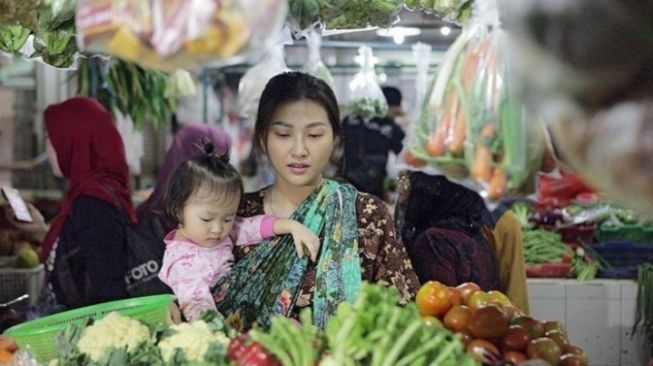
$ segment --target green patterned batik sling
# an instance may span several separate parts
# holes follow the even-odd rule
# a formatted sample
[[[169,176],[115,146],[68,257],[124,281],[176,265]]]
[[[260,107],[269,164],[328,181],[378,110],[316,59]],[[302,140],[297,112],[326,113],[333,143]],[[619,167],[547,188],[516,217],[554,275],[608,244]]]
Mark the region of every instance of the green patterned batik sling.
[[[361,271],[357,240],[356,191],[352,186],[325,179],[297,209],[291,218],[302,223],[322,238],[320,253],[316,269],[316,279],[313,306],[314,323],[323,329],[328,318],[334,315],[339,303],[353,300],[361,284]],[[268,328],[270,316],[277,314],[287,316],[291,314],[298,299],[299,290],[307,270],[309,258],[298,258],[291,235],[284,235],[275,245],[273,241],[265,241],[256,246],[249,254],[235,265],[230,273],[220,280],[213,289],[214,298],[218,309],[226,318],[229,324],[239,331],[250,329],[255,325]]]

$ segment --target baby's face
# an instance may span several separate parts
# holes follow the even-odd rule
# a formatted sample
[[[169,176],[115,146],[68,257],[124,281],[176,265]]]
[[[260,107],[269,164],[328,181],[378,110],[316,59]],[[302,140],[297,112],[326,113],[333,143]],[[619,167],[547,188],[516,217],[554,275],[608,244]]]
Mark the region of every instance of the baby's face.
[[[213,197],[208,197],[204,195],[193,195],[187,200],[182,213],[182,222],[179,226],[180,233],[193,241],[203,247],[215,247],[231,234],[240,200],[236,199],[227,201]]]

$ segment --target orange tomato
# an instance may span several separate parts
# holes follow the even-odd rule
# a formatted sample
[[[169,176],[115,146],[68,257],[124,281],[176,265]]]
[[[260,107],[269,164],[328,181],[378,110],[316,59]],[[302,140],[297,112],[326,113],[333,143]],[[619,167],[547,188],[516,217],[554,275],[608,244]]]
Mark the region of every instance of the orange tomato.
[[[0,348],[0,363],[3,364],[7,364],[13,361],[13,354],[7,350],[3,349],[5,348]]]
[[[455,332],[459,332],[466,328],[471,318],[471,310],[467,306],[463,305],[455,305],[445,314],[443,321],[445,327]]]
[[[466,304],[473,311],[481,308],[487,305],[490,301],[490,299],[488,293],[484,291],[478,291],[476,292],[470,296]]]
[[[450,292],[448,287],[437,281],[429,281],[420,288],[416,296],[416,303],[421,315],[429,315],[437,317],[443,316],[451,307]]]
[[[460,291],[463,296],[463,304],[467,304],[469,298],[475,293],[481,290],[480,286],[472,282],[468,282],[461,284],[456,287]]]
[[[450,299],[451,299],[452,306],[461,305],[465,304],[464,303],[462,292],[458,288],[454,287],[449,287],[449,288],[451,295]]]
[[[492,302],[498,303],[502,305],[510,305],[511,303],[509,298],[504,294],[499,291],[493,290],[488,292],[489,297],[489,301]]]

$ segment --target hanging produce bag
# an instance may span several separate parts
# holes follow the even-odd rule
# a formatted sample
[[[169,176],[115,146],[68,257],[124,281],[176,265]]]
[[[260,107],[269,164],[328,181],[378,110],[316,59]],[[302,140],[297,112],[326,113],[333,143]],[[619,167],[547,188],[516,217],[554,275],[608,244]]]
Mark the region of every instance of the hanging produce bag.
[[[473,0],[405,0],[405,7],[412,11],[422,11],[430,14],[434,14],[436,17],[449,22],[453,22],[461,24],[469,20],[472,10]]]
[[[359,49],[359,55],[355,57],[355,62],[361,66],[359,71],[354,77],[348,85],[348,108],[349,114],[355,115],[365,119],[369,119],[373,117],[384,117],[387,113],[388,105],[382,90],[377,81],[378,79],[374,69],[376,58],[374,58],[371,48],[367,46],[361,46]]]
[[[106,53],[139,63],[147,67],[166,70],[196,67],[207,64],[223,64],[242,61],[253,52],[261,49],[276,37],[285,19],[287,6],[284,0],[155,0],[151,1],[139,0],[128,1],[112,0],[78,0],[76,19],[80,48],[96,52]]]
[[[378,27],[387,28],[399,20],[398,14],[401,9],[404,2],[400,0],[319,0],[319,13],[322,24],[328,29],[353,29],[371,27]]]
[[[244,74],[239,83],[238,92],[238,113],[241,118],[252,121],[256,117],[259,101],[263,90],[270,79],[276,75],[289,70],[285,63],[284,58],[283,46],[277,46],[270,49],[264,57]]]
[[[308,34],[308,60],[303,70],[325,81],[335,93],[335,81],[330,71],[322,61],[320,55],[321,38],[318,32],[312,31]]]
[[[541,136],[537,120],[526,114],[523,107],[516,102],[507,79],[508,62],[503,47],[504,34],[500,27],[496,5],[491,0],[477,1],[476,14],[469,26],[447,51],[438,74],[412,133],[408,151],[404,153],[404,160],[414,167],[426,166],[455,180],[471,180],[483,195],[492,200],[497,200],[509,191],[518,191],[524,184],[527,177],[534,179],[541,160]]]
[[[319,0],[288,0],[289,8],[288,23],[293,34],[297,39],[304,37],[319,24]]]

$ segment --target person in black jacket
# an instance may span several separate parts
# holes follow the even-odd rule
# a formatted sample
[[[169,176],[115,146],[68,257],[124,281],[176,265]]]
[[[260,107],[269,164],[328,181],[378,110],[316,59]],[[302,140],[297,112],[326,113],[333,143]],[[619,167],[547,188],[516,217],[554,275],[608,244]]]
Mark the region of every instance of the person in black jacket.
[[[48,135],[46,146],[54,175],[66,179],[69,187],[62,200],[59,213],[48,228],[41,215],[31,204],[29,208],[34,219],[33,223],[20,223],[12,219],[13,214],[8,215],[13,224],[31,235],[36,240],[41,242],[41,260],[45,263],[47,278],[46,303],[54,305],[53,310],[69,309],[128,297],[124,278],[126,267],[125,226],[136,221],[136,214],[133,208],[128,183],[129,178],[123,143],[109,113],[97,101],[87,98],[76,97],[48,107],[44,113],[44,120]]]

